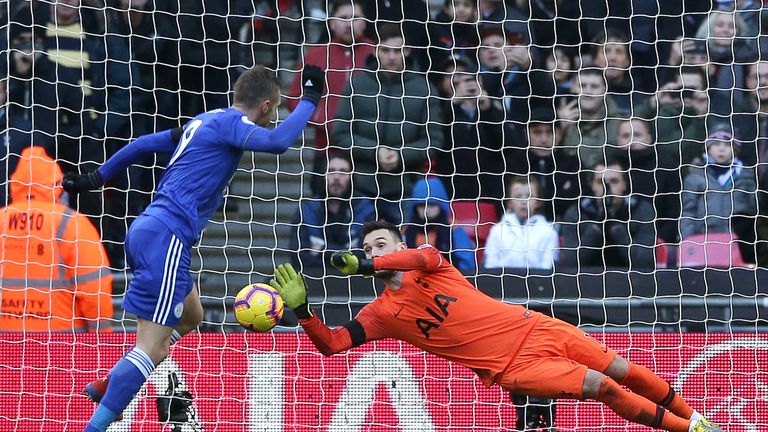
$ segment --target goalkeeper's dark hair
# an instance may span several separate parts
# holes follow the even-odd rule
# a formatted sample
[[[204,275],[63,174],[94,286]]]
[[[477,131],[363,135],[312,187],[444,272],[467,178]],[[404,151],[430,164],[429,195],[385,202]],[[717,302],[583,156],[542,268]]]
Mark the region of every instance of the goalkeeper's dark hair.
[[[363,225],[361,235],[361,241],[370,233],[374,231],[383,229],[389,231],[395,239],[401,242],[403,241],[402,234],[400,230],[393,224],[384,220],[368,221]]]
[[[241,75],[236,82],[235,86],[234,103],[242,105],[250,108],[267,99],[274,101],[280,99],[280,87],[278,79],[275,73],[262,65],[257,65],[252,68]]]

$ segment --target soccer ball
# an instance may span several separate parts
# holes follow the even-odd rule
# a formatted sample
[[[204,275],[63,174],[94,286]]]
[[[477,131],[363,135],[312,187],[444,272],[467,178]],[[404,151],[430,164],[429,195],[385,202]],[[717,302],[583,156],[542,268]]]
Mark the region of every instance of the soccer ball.
[[[256,283],[247,286],[240,290],[235,299],[234,306],[234,314],[239,324],[248,330],[259,332],[267,332],[276,326],[283,316],[284,310],[284,303],[278,292],[268,284]]]

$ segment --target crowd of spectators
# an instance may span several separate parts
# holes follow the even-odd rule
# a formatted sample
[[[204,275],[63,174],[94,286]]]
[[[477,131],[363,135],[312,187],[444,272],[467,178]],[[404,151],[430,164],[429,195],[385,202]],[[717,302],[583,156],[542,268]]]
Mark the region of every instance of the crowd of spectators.
[[[615,268],[645,270],[677,264],[656,252],[700,235],[705,248],[710,235],[727,234],[738,240],[742,257],[748,263],[765,263],[765,224],[760,220],[765,204],[763,164],[768,162],[768,122],[762,112],[767,106],[768,66],[760,59],[768,47],[759,29],[763,18],[762,4],[750,1],[666,2],[653,11],[639,1],[530,2],[445,0],[440,9],[415,1],[409,18],[402,10],[395,21],[405,19],[410,28],[390,22],[367,21],[367,32],[356,27],[364,24],[344,14],[356,34],[369,34],[346,41],[341,51],[324,50],[321,67],[334,63],[351,76],[342,91],[329,90],[328,100],[338,101],[337,111],[323,113],[330,139],[322,144],[325,155],[343,151],[352,155],[352,195],[374,199],[377,217],[401,224],[409,243],[434,242],[454,264],[467,271],[476,267],[575,270]],[[493,204],[495,226],[483,237],[477,227],[466,227],[476,253],[472,266],[459,256],[466,242],[454,238],[457,203]],[[371,56],[362,66],[348,62],[356,43],[375,44]],[[422,29],[413,26],[424,9],[432,13]],[[354,8],[368,19],[369,1]],[[643,14],[659,17],[657,22],[644,19]]]
[[[229,105],[229,90],[239,73],[258,62],[287,72],[311,63],[328,70],[326,92],[313,119],[315,159],[308,176],[311,186],[297,213],[292,241],[298,264],[318,267],[328,251],[356,246],[359,224],[371,216],[401,224],[408,243],[433,242],[464,271],[485,267],[579,270],[610,266],[644,270],[671,264],[657,260],[658,245],[674,245],[688,237],[724,233],[737,237],[747,263],[768,263],[768,224],[763,220],[768,176],[768,55],[762,1],[734,0],[647,2],[640,0],[544,0],[444,0],[396,2],[385,0],[284,1],[146,0],[11,0],[2,13],[5,60],[0,81],[1,121],[6,149],[2,175],[12,172],[23,147],[43,146],[65,171],[89,170],[140,134],[177,126],[200,112]],[[160,156],[114,182],[103,203],[101,194],[81,195],[68,204],[89,216],[100,232],[114,265],[120,266],[125,222],[148,204],[163,161]],[[478,227],[454,224],[461,203],[494,209],[490,234],[479,234],[486,217],[476,213]],[[277,55],[261,61],[253,47],[283,43],[298,54],[290,65]],[[287,107],[294,107],[302,87],[296,80],[287,92]],[[316,41],[306,36],[306,20],[323,24]]]

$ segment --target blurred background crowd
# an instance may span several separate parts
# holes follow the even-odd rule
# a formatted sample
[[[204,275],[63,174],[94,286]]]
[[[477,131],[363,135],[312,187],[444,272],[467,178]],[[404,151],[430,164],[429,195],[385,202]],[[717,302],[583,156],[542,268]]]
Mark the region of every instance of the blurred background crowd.
[[[462,271],[472,272],[481,267],[574,271],[612,267],[641,270],[681,265],[697,257],[727,266],[765,265],[768,260],[768,226],[765,219],[768,160],[768,32],[763,26],[767,11],[761,0],[675,0],[659,2],[639,0],[408,0],[269,1],[168,0],[10,0],[0,6],[0,40],[3,52],[0,82],[4,152],[0,168],[2,205],[13,201],[6,186],[25,147],[43,147],[65,172],[91,170],[131,140],[143,134],[178,126],[202,111],[229,106],[233,80],[255,63],[275,69],[286,86],[285,106],[291,110],[301,97],[298,73],[304,64],[317,64],[328,71],[326,91],[303,143],[313,149],[290,238],[295,262],[304,267],[322,266],[329,252],[357,246],[362,222],[375,217],[401,224],[408,246],[433,243]],[[163,154],[149,158],[101,193],[83,194],[68,204],[88,216],[99,232],[113,267],[123,268],[122,241],[127,225],[149,202],[164,165]]]

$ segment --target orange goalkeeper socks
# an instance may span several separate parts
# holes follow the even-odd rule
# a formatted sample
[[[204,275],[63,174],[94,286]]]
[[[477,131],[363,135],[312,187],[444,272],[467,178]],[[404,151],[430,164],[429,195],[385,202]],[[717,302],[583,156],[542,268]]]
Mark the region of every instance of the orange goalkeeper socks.
[[[627,374],[620,383],[631,390],[647,399],[664,407],[677,416],[686,419],[690,419],[693,413],[693,409],[677,394],[668,383],[656,375],[647,368],[630,362]]]
[[[673,432],[688,432],[690,421],[679,417],[647,399],[637,394],[626,391],[611,378],[607,376],[601,383],[596,400],[605,404],[624,419],[647,426],[664,429]]]

